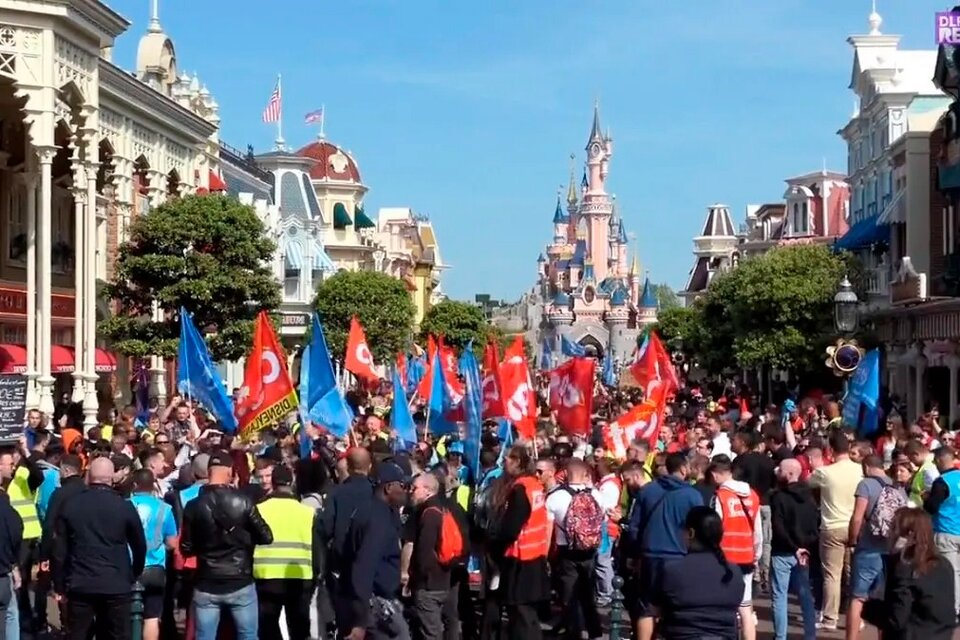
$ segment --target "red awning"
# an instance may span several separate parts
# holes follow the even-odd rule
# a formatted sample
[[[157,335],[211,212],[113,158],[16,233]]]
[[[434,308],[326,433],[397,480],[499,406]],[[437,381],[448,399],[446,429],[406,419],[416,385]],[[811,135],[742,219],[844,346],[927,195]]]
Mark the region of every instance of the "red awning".
[[[0,344],[0,373],[26,373],[27,352],[23,345],[7,344]],[[51,371],[55,374],[72,373],[75,369],[75,363],[74,348],[60,345],[53,345],[51,351]],[[95,358],[95,370],[99,373],[116,371],[116,359],[114,355],[103,349],[97,348]]]
[[[212,192],[216,192],[218,191],[223,192],[227,191],[227,185],[219,175],[212,170],[209,170],[209,190]]]

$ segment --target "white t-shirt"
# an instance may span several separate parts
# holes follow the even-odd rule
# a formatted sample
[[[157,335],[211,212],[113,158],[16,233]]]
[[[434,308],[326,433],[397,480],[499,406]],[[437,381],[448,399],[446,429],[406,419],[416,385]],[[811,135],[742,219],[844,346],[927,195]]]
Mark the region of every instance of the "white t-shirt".
[[[728,434],[725,432],[719,432],[713,439],[713,447],[711,457],[715,457],[722,454],[727,456],[732,460],[737,456],[732,452],[731,443]]]
[[[554,531],[557,547],[567,546],[567,539],[563,528],[564,522],[574,494],[585,489],[590,489],[595,501],[603,508],[603,497],[598,491],[583,484],[569,485],[569,491],[561,487],[549,494],[546,500],[546,509],[555,526]]]
[[[600,507],[606,512],[615,508],[620,504],[621,492],[618,484],[616,481],[616,474],[608,474],[599,482],[598,491],[601,497],[599,501]]]

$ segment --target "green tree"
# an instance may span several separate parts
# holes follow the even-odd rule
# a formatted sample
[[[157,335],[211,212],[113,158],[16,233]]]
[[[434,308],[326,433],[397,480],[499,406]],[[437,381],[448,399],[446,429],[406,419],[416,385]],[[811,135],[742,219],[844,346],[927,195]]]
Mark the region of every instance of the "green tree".
[[[442,336],[445,344],[461,349],[472,341],[475,347],[482,349],[490,332],[490,327],[485,318],[482,309],[474,304],[449,299],[438,303],[429,309],[420,324],[420,341],[425,345],[428,335]]]
[[[665,283],[653,285],[654,294],[658,302],[660,311],[676,308],[682,306],[680,299],[669,285]]]
[[[692,351],[699,329],[700,320],[699,309],[692,307],[675,306],[659,310],[657,322],[653,327],[668,348],[672,350],[682,348],[686,355],[692,355]]]
[[[415,309],[413,302],[403,282],[386,274],[366,271],[354,272],[341,271],[323,282],[318,289],[314,304],[320,315],[329,347],[335,357],[343,357],[352,316],[356,316],[364,329],[368,345],[378,363],[393,362],[397,352],[406,350],[411,343]]]
[[[728,366],[754,367],[763,365],[802,372],[822,365],[824,347],[833,337],[833,299],[840,280],[848,269],[847,260],[821,245],[801,245],[777,248],[761,256],[743,261],[739,267],[714,279],[707,291],[701,309],[700,334],[695,341],[709,364]]]
[[[191,313],[198,329],[209,334],[208,343],[214,360],[232,360],[244,356],[251,342],[253,316],[261,309],[275,309],[281,302],[280,288],[269,267],[276,247],[253,208],[227,196],[203,195],[173,199],[135,218],[131,226],[129,240],[120,246],[113,280],[105,286],[104,293],[119,304],[118,314],[100,325],[100,332],[113,341],[113,348],[126,355],[140,357],[150,355],[175,357],[179,339],[179,310],[182,305]],[[154,322],[152,307],[155,300],[165,314],[162,321]]]

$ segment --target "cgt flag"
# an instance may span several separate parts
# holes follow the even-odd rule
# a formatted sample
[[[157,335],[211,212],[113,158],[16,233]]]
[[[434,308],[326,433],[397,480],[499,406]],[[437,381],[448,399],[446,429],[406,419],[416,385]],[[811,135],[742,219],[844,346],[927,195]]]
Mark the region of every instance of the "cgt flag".
[[[375,370],[374,360],[368,345],[363,328],[355,316],[350,319],[351,321],[345,356],[345,368],[359,378],[368,382],[381,379]]]
[[[575,357],[549,373],[550,385],[549,401],[551,409],[556,412],[557,425],[569,434],[577,434],[589,437],[591,430],[591,420],[596,359]]]
[[[243,439],[249,439],[264,427],[276,424],[298,409],[298,400],[286,367],[286,358],[266,313],[262,310],[254,322],[253,347],[246,363],[244,382],[236,408],[240,429],[240,434]]]

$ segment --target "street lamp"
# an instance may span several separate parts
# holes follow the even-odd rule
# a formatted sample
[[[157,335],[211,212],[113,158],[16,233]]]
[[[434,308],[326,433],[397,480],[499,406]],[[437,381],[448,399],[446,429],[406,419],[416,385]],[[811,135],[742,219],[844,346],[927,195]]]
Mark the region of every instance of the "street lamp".
[[[859,320],[859,300],[847,276],[845,275],[839,286],[838,291],[834,297],[835,327],[838,332],[844,335],[849,335],[855,333],[857,329]]]

